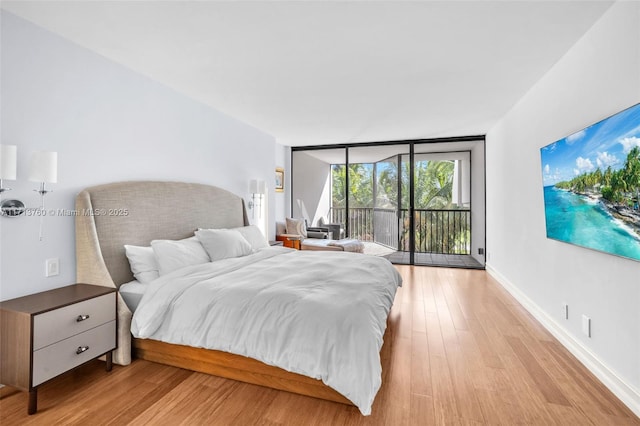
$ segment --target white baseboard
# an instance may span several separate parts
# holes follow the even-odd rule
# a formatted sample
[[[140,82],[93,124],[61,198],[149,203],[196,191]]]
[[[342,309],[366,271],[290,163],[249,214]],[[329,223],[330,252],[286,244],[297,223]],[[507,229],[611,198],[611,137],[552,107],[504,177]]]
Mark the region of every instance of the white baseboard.
[[[486,271],[494,278],[568,350],[588,369],[616,396],[640,418],[640,391],[624,381],[591,351],[569,333],[549,315],[544,311],[523,292],[489,264],[486,264]]]

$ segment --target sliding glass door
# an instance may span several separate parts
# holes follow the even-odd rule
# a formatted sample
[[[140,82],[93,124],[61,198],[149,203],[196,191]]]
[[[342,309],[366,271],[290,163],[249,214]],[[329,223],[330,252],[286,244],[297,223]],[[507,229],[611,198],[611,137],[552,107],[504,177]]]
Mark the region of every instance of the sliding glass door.
[[[414,264],[464,266],[471,253],[471,198],[470,151],[437,153],[423,152],[426,147],[417,147],[413,157],[414,191]]]
[[[409,144],[356,147],[348,148],[349,203],[347,216],[349,237],[358,239],[365,242],[365,251],[371,254],[389,256],[404,250],[401,245],[402,215],[402,205],[403,193],[405,200],[408,189],[406,158],[409,151]],[[396,263],[409,263],[409,257],[397,256]]]
[[[293,149],[293,216],[307,218],[309,224],[314,226],[327,222],[340,229],[339,237],[354,238],[365,243],[365,253],[385,256],[395,263],[465,267],[484,267],[484,170],[472,170],[474,159],[483,163],[484,145],[481,140],[464,142],[375,144],[348,146],[333,149],[325,147],[320,148]],[[472,209],[472,195],[475,189],[477,201]]]
[[[403,183],[406,179],[402,179],[403,161],[403,155],[397,154],[374,163],[374,186],[375,192],[374,196],[373,217],[374,235],[373,242],[396,250],[400,250],[400,238],[401,202],[403,191]]]

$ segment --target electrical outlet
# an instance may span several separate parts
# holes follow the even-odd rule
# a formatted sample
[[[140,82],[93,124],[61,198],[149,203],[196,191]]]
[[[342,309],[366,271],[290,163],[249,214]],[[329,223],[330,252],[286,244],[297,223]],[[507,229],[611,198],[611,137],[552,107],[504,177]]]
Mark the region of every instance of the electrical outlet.
[[[569,319],[569,309],[568,304],[564,303],[563,302],[562,309],[562,314],[564,319],[567,320]]]
[[[582,331],[587,337],[591,337],[591,319],[585,315],[582,315]]]
[[[46,262],[45,277],[50,277],[59,275],[59,259],[57,258],[50,258],[52,259],[47,259]]]
[[[480,255],[484,255],[484,248],[478,248],[478,254]]]

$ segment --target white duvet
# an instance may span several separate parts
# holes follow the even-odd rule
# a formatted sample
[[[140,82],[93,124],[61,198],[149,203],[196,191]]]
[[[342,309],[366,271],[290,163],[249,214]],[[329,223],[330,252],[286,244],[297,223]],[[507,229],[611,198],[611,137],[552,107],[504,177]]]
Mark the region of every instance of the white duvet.
[[[393,266],[384,258],[344,252],[295,251],[279,247],[269,247],[247,256],[185,267],[152,281],[133,316],[131,331],[135,337],[219,350],[250,357],[286,370],[321,380],[353,402],[364,415],[369,415],[374,398],[381,384],[380,352],[387,319],[401,277]]]

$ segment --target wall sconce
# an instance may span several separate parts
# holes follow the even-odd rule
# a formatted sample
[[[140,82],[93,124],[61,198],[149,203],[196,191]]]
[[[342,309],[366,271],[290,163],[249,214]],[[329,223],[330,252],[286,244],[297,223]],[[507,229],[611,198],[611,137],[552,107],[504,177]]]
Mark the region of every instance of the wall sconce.
[[[33,190],[41,195],[41,206],[39,238],[41,242],[43,238],[43,233],[44,203],[45,195],[52,191],[46,189],[45,184],[48,183],[57,183],[57,152],[51,152],[37,151],[32,153],[29,166],[29,175],[28,179],[31,181],[40,183],[40,188]]]
[[[44,212],[44,196],[51,191],[46,189],[45,183],[57,183],[57,152],[49,152],[37,151],[32,153],[29,166],[29,180],[41,183],[39,189],[33,190],[41,194],[40,219],[40,240],[42,240],[42,227]],[[14,145],[0,145],[0,196],[6,191],[11,189],[3,187],[3,180],[16,180],[17,158],[17,147]],[[19,200],[3,200],[0,204],[0,210],[3,216],[8,217],[16,217],[22,215],[25,211],[24,203]]]
[[[10,188],[5,188],[3,185],[3,180],[16,180],[17,160],[17,146],[13,145],[0,145],[0,195],[4,192],[12,189]]]
[[[13,145],[0,145],[0,198],[4,192],[11,190],[11,188],[4,187],[3,180],[16,180],[17,170],[17,146]],[[18,216],[24,213],[25,207],[21,201],[17,200],[3,200],[0,204],[0,210],[3,216],[12,217]]]
[[[251,180],[249,186],[249,191],[252,195],[251,196],[251,200],[248,204],[250,209],[252,209],[252,218],[255,218],[255,210],[258,210],[259,217],[261,217],[262,207],[262,199],[266,191],[266,185],[264,180]]]
[[[42,198],[41,208],[44,209],[44,197],[47,193],[52,191],[45,189],[45,183],[57,183],[57,152],[51,152],[37,151],[32,153],[29,166],[29,175],[28,179],[33,182],[40,182],[40,188],[33,191],[39,192]]]

